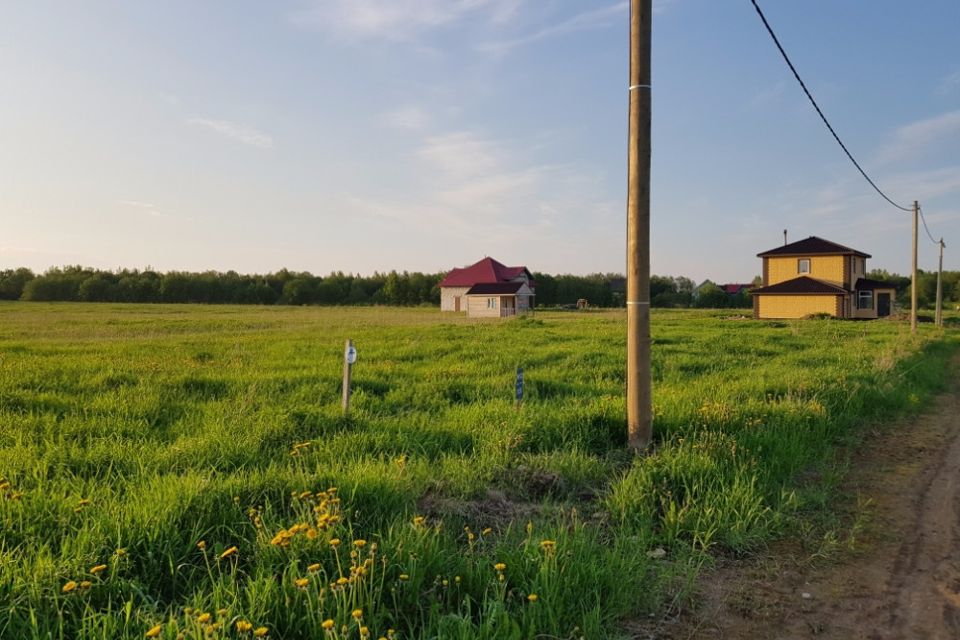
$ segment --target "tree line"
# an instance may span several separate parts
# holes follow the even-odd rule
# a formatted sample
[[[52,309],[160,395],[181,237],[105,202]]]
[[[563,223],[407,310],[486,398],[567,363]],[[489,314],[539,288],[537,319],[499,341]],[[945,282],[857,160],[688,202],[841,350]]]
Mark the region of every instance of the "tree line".
[[[54,267],[39,275],[26,268],[0,270],[0,300],[57,301],[290,305],[395,305],[399,306],[438,305],[440,298],[439,284],[445,273],[394,272],[364,276],[334,272],[324,276],[284,269],[264,275],[212,271],[196,272],[171,271],[163,273],[148,269],[99,270],[80,266]],[[533,273],[536,284],[536,303],[543,306],[570,305],[583,298],[596,307],[622,307],[625,299],[625,279],[621,274],[563,275]],[[747,293],[731,295],[711,283],[697,288],[689,277],[654,276],[650,280],[651,305],[655,307],[750,308],[751,300]],[[896,288],[900,304],[909,303],[909,278],[875,270],[868,277],[889,282]],[[918,291],[921,306],[931,306],[935,300],[936,273],[920,271]],[[944,301],[960,302],[960,271],[943,272]]]

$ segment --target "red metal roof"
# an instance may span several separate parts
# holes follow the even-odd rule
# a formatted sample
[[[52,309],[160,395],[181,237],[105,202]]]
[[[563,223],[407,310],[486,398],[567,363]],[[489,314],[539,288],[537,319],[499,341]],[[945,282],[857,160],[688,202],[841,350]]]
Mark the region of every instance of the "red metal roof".
[[[729,294],[736,294],[742,291],[749,289],[753,286],[752,283],[747,284],[737,283],[732,283],[728,284],[725,284],[720,287],[723,291]]]
[[[525,273],[532,287],[532,274],[523,266],[507,267],[489,256],[472,265],[464,268],[453,268],[440,283],[440,287],[471,287],[479,283],[491,283],[508,282]]]

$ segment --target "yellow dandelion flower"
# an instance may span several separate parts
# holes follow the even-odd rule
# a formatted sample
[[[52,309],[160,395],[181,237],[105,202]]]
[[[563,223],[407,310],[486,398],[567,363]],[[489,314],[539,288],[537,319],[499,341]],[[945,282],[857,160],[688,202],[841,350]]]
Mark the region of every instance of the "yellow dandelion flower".
[[[161,625],[156,625],[148,630],[145,634],[145,637],[152,638],[158,637],[161,633],[162,627]]]
[[[338,538],[332,538],[329,542],[330,546],[335,548],[339,546],[341,544],[341,540]]]
[[[235,627],[238,633],[245,633],[251,630],[253,625],[249,622],[241,619],[237,621]]]
[[[495,570],[499,572],[503,572],[506,568],[506,564],[501,562],[499,562],[494,565]]]
[[[259,627],[253,631],[253,636],[259,638],[268,636],[269,631],[267,627]]]
[[[299,578],[294,580],[294,583],[297,587],[302,589],[307,587],[309,583],[309,578]]]
[[[362,638],[367,638],[371,635],[370,634],[369,628],[365,626],[361,626],[359,630],[361,639]]]
[[[481,533],[482,533],[483,536],[486,536],[492,533],[492,528],[488,527],[486,528],[484,528]]]
[[[308,566],[308,571],[312,573],[319,571],[321,567],[321,563],[315,563]]]
[[[106,570],[108,566],[105,564],[101,564],[95,566],[91,568],[89,572],[94,575],[96,575]]]
[[[362,609],[354,609],[351,614],[354,619],[359,620],[363,617],[363,613]]]
[[[306,534],[305,534],[308,539],[312,540],[316,538],[318,534],[316,529],[312,527],[310,527],[306,532]]]
[[[230,557],[238,553],[238,547],[232,546],[223,552],[220,556],[221,559],[225,559]]]
[[[551,549],[555,547],[557,543],[553,540],[546,539],[541,541],[541,546],[545,549]]]
[[[114,552],[116,556],[121,557],[126,556],[127,552],[126,548],[118,548]]]
[[[327,493],[333,494],[337,492],[338,490],[338,488],[334,486],[335,487],[330,487],[327,489]]]
[[[538,601],[538,595],[535,593],[532,593],[528,594],[527,599],[529,602],[533,603]]]
[[[326,619],[321,623],[321,627],[325,630],[329,631],[330,630],[335,626],[335,622],[331,619]]]
[[[362,548],[367,545],[367,541],[364,539],[358,539],[353,542],[354,546],[358,548]]]
[[[62,593],[69,593],[76,589],[78,585],[75,581],[71,580],[64,584],[62,588]]]
[[[455,576],[454,580],[455,584],[460,584],[461,582],[461,577],[459,576]]]
[[[196,545],[199,550],[203,551],[206,549],[207,543],[203,540],[199,540]]]
[[[419,527],[424,525],[426,520],[424,516],[417,516],[413,518],[413,525]]]
[[[85,499],[80,499],[77,504],[77,506],[82,507],[88,506],[92,503],[90,499],[83,498]]]
[[[399,576],[399,580],[401,581],[405,581],[409,580],[409,575],[407,574],[400,574]]]
[[[197,616],[197,621],[202,624],[204,624],[210,621],[212,617],[211,613],[205,612]]]
[[[298,497],[302,500],[308,498],[312,496],[312,492],[310,491],[304,491],[300,493]]]
[[[349,579],[345,577],[341,576],[341,577],[337,579],[336,584],[340,586],[341,586],[345,585],[349,583]]]
[[[84,590],[88,589],[92,587],[92,582],[90,581],[81,581],[78,585],[80,589]]]

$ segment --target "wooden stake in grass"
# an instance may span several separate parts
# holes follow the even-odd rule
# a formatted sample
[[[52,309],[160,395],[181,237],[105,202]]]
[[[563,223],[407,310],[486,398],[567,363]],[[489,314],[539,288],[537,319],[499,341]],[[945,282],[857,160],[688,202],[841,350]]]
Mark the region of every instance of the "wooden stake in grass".
[[[342,407],[344,416],[349,415],[349,410],[351,390],[351,384],[352,366],[355,362],[357,357],[357,352],[351,340],[348,339],[345,344],[342,398]]]

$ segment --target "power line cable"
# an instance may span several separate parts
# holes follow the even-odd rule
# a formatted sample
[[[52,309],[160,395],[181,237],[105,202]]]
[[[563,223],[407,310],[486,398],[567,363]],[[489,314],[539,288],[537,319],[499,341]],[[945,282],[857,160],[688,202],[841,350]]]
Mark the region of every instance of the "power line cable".
[[[921,207],[919,210],[921,220],[925,231],[928,237],[933,244],[939,245],[940,241],[935,239],[931,233],[928,227],[923,214],[923,210]]]
[[[762,11],[755,0],[751,0],[754,7],[765,27],[785,61],[816,111],[836,141],[856,168],[877,193],[893,206],[903,211],[912,212],[912,208],[904,207],[895,202],[883,192],[867,174],[841,140],[818,105],[798,73],[771,27]]]

